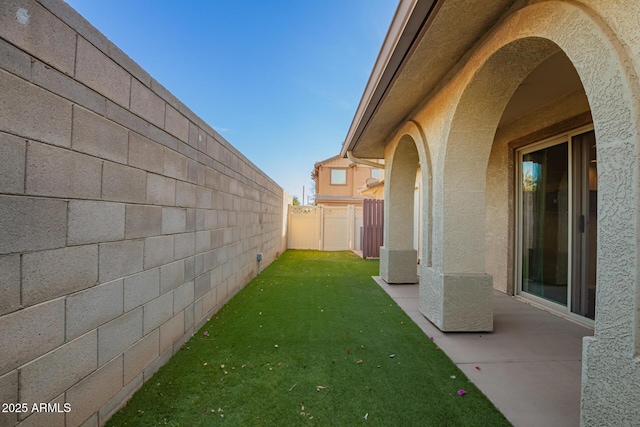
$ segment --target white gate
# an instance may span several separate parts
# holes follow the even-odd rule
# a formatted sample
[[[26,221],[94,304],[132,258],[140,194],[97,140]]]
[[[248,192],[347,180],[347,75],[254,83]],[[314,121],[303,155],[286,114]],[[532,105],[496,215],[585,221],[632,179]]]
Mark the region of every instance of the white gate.
[[[320,206],[295,206],[289,205],[288,249],[293,249],[340,250],[361,249],[362,207],[356,207],[352,205],[340,207]]]

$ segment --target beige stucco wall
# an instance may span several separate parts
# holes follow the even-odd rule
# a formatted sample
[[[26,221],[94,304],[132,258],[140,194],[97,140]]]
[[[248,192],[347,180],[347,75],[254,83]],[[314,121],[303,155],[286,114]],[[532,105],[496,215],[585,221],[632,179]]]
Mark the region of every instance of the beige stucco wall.
[[[62,1],[6,0],[0,2],[0,403],[69,403],[70,413],[0,413],[0,425],[100,425],[171,357],[192,334],[221,306],[286,248],[286,206],[290,200],[277,184]],[[257,262],[257,252],[264,254],[262,263]]]
[[[407,121],[387,143],[385,157],[388,165],[399,141],[410,134],[418,146],[421,165],[431,164],[433,170],[431,186],[424,186],[424,196],[431,199],[431,207],[423,210],[423,223],[429,234],[423,241],[423,252],[431,254],[431,266],[423,265],[420,276],[420,309],[429,319],[444,330],[484,330],[492,312],[491,299],[486,296],[492,285],[501,291],[512,292],[509,278],[513,255],[509,253],[513,237],[511,228],[513,192],[508,143],[520,137],[591,109],[598,144],[599,218],[597,281],[598,285],[595,338],[585,338],[581,415],[583,425],[640,425],[640,407],[636,404],[640,391],[640,303],[638,279],[638,151],[640,117],[638,107],[640,89],[637,76],[640,64],[640,2],[588,1],[546,1],[518,2],[464,58],[423,102],[411,117],[418,131],[405,130]],[[503,111],[513,93],[532,69],[561,48],[574,65],[585,89],[588,108],[581,93],[572,94],[501,129],[496,130]],[[386,186],[393,187],[389,176]]]
[[[334,158],[319,164],[316,182],[316,194],[319,196],[337,196],[355,198],[352,200],[346,201],[317,200],[316,203],[321,203],[327,205],[345,205],[352,204],[361,205],[363,196],[358,190],[367,183],[367,180],[371,178],[373,167],[355,163],[346,158]],[[331,185],[331,169],[344,169],[346,172],[346,185]],[[379,179],[384,179],[384,169],[379,169]]]

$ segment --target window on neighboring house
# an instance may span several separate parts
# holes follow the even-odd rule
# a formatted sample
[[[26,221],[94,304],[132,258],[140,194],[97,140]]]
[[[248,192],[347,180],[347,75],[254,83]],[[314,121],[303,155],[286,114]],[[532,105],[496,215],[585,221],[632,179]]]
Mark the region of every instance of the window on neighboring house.
[[[380,174],[380,170],[378,169],[372,169],[371,172],[371,177],[377,179],[379,179]]]
[[[330,180],[331,185],[346,185],[347,178],[346,169],[331,169],[331,182]]]

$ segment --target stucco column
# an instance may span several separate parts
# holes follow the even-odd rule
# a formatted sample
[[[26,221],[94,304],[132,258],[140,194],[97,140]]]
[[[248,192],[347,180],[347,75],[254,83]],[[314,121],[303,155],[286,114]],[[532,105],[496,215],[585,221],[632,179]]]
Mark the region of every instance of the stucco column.
[[[400,250],[402,249],[391,250],[384,246],[380,247],[380,274],[383,280],[390,284],[417,283],[417,251],[413,249]]]
[[[387,161],[388,167],[388,177],[385,185],[384,228],[384,244],[380,250],[380,276],[388,283],[394,284],[405,283],[417,283],[418,279],[417,262],[417,250],[413,248],[414,236],[414,204],[415,182],[419,162],[416,144],[410,136],[401,138],[391,156]]]

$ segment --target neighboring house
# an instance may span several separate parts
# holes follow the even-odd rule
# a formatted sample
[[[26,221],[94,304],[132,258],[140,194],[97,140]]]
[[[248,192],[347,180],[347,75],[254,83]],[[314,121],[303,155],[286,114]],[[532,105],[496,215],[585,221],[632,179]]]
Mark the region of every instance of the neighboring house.
[[[381,183],[384,178],[384,170],[370,166],[366,164],[355,163],[338,155],[316,163],[311,175],[315,183],[316,192],[315,199],[315,205],[338,206],[345,206],[349,205],[362,206],[364,198],[377,199],[382,199],[383,195]]]
[[[493,327],[492,289],[516,295],[594,328],[594,336],[583,339],[581,425],[640,425],[640,200],[639,196],[640,92],[640,2],[608,0],[549,1],[532,0],[489,0],[472,2],[459,0],[401,0],[340,155],[386,160],[384,244],[381,250],[381,276],[389,283],[420,282],[420,311],[443,331],[491,331]],[[420,267],[416,276],[418,252],[414,246],[415,176],[420,173]]]

